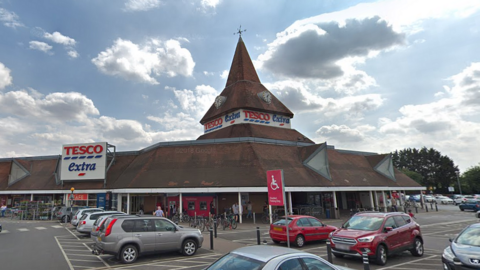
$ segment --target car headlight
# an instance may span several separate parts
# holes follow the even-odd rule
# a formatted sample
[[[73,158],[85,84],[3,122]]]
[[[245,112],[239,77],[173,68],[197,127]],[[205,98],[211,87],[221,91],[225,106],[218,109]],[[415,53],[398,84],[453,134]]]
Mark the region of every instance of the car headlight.
[[[448,246],[444,251],[442,255],[443,258],[451,262],[453,262],[455,257],[455,256],[452,251],[450,246]]]
[[[369,236],[367,237],[363,237],[358,239],[358,241],[364,243],[368,242],[372,242],[374,240],[375,236]]]
[[[200,235],[203,233],[198,229],[199,230],[197,230]]]
[[[330,232],[328,236],[329,239],[331,239],[333,235],[333,232]]]

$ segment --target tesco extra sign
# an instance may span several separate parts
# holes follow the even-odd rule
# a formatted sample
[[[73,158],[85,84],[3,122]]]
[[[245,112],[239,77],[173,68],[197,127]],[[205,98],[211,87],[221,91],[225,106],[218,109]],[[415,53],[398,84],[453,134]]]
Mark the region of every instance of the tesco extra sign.
[[[106,158],[107,142],[99,142],[97,143],[75,144],[63,145],[62,149],[61,172],[61,180],[102,180],[105,178],[106,162]]]
[[[270,126],[284,128],[291,128],[291,119],[288,117],[280,115],[263,112],[259,112],[245,109],[242,109],[226,114],[220,117],[210,121],[204,124],[204,133],[207,133],[233,125],[238,124],[245,124],[245,123]]]

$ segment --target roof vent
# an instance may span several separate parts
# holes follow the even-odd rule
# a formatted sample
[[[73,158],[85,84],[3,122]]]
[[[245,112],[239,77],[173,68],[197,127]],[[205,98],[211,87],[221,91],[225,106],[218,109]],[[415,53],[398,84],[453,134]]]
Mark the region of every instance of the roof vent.
[[[227,98],[224,96],[217,96],[214,103],[217,110],[218,109],[225,103],[225,102]]]
[[[332,179],[329,171],[329,167],[327,153],[327,144],[325,143],[320,147],[302,163],[309,168],[331,181],[332,181]]]
[[[394,172],[394,168],[391,155],[388,155],[374,167],[374,170],[383,175],[396,182],[395,174]]]

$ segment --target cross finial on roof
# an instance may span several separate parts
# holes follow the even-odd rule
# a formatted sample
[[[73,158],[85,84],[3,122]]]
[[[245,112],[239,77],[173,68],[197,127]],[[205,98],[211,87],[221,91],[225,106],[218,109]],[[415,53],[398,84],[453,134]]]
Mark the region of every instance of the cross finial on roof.
[[[238,31],[234,33],[235,34],[233,35],[238,34],[241,38],[242,32],[246,32],[248,30],[244,29],[246,30],[241,30],[241,24],[238,30],[237,28]]]

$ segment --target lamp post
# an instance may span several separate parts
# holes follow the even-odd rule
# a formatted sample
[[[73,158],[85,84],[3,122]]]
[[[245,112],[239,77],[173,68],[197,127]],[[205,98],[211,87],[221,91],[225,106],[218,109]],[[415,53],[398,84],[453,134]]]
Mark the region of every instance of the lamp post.
[[[71,190],[71,194],[70,197],[71,201],[71,205],[69,206],[73,206],[74,195],[73,195],[75,188],[73,187],[69,190]]]
[[[459,179],[459,171],[456,171],[457,181],[459,189],[460,194],[462,195],[462,191]]]

